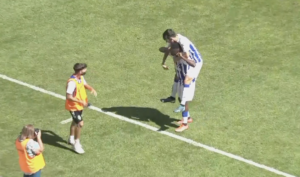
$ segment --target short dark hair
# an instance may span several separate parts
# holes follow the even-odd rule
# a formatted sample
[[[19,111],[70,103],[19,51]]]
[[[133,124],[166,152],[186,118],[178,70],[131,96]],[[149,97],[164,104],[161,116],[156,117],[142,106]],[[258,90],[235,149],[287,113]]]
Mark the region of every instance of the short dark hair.
[[[170,38],[171,37],[175,37],[176,36],[176,32],[172,29],[168,29],[164,31],[163,35],[163,39],[166,40]]]
[[[87,68],[87,64],[83,63],[76,63],[73,68],[75,72],[76,73],[77,73],[83,69]]]
[[[176,42],[172,42],[170,45],[171,49],[177,49],[181,52],[182,52],[182,48],[180,44]]]
[[[176,42],[172,42],[171,45],[171,51],[170,49],[171,55],[175,55],[179,52],[183,52],[182,48],[180,44]]]

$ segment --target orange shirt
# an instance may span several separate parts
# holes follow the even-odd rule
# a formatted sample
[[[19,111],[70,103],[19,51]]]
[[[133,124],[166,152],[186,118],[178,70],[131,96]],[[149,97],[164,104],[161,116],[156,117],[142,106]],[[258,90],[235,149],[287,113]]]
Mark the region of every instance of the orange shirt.
[[[44,158],[42,153],[39,154],[32,158],[33,157],[28,156],[26,149],[26,146],[28,142],[30,139],[25,139],[25,140],[20,142],[18,138],[15,142],[16,147],[18,152],[19,158],[19,164],[21,168],[21,170],[25,173],[35,173],[45,167],[45,163]]]

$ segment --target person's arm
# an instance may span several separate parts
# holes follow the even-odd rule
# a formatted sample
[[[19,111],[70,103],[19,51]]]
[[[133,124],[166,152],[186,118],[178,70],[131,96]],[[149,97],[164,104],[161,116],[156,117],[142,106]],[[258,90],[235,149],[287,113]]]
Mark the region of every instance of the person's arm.
[[[189,64],[190,66],[195,67],[196,65],[195,61],[193,60],[189,57],[190,55],[189,51],[191,42],[185,37],[182,37],[179,44],[181,45],[183,52],[178,54],[178,56],[179,56]]]
[[[168,51],[170,50],[166,50],[163,57],[162,61],[162,65],[165,65],[166,60],[170,52]]]
[[[39,148],[35,150],[34,151],[35,154],[38,155],[44,151],[44,147],[41,137],[41,130],[40,130],[37,135],[37,142],[39,146]]]
[[[183,56],[186,56],[184,57],[189,58],[190,54],[189,50],[190,52],[190,49],[191,41],[187,38],[185,36],[181,36],[179,43],[182,48]]]
[[[166,47],[162,47],[159,49],[161,53],[162,51],[164,54],[162,61],[162,66],[164,69],[168,69],[167,65],[165,65],[166,60],[169,55],[170,51],[170,43],[168,43]]]
[[[84,85],[85,89],[86,89],[90,90],[93,95],[94,93],[94,96],[97,96],[97,93],[95,89],[87,83],[85,79],[83,78]]]
[[[190,59],[189,59],[188,55],[187,57],[185,53],[179,53],[178,55],[191,66],[194,67],[196,66],[196,64],[194,60]]]
[[[26,150],[28,154],[28,155],[30,158],[34,158],[34,157],[39,155],[44,151],[44,147],[43,143],[41,139],[41,131],[38,132],[40,133],[35,134],[37,139],[37,141],[35,141],[32,139],[29,140],[26,145]]]

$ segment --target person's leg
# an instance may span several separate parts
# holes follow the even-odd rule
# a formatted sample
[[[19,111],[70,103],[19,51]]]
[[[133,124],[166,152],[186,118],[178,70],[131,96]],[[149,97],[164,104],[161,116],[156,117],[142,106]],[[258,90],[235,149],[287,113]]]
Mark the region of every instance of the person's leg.
[[[178,79],[174,79],[174,83],[173,83],[171,92],[171,96],[165,99],[162,99],[162,102],[168,102],[175,103],[176,99],[176,95],[178,91],[177,92],[178,84]]]
[[[81,130],[83,126],[83,122],[84,124],[83,120],[79,122],[76,127],[75,132],[75,144],[79,143],[80,145],[80,141],[78,140],[80,140]]]
[[[181,132],[187,129],[188,129],[188,123],[191,123],[193,121],[190,117],[189,110],[189,102],[193,100],[195,89],[195,82],[192,82],[190,86],[190,92],[188,96],[187,95],[187,100],[184,107],[185,110],[182,113],[182,117],[183,119],[177,123],[181,124],[180,125],[180,127],[179,127],[174,131],[178,132]]]
[[[178,122],[181,124],[177,129],[174,130],[177,132],[181,132],[187,129],[188,129],[188,110],[187,112],[186,110],[182,112],[182,120]],[[188,109],[188,102],[186,102],[185,109]]]
[[[189,96],[190,98],[191,91],[190,86],[193,80],[193,78],[191,78],[191,77],[187,75],[185,78],[184,82],[182,95],[181,102],[180,106],[176,109],[175,108],[174,112],[181,112],[185,111],[185,105],[188,100]]]
[[[189,103],[193,100],[195,93],[195,89],[196,83],[194,79],[190,85],[190,91],[186,98],[187,100],[185,107],[185,113],[186,111],[185,115],[187,122],[188,123],[192,123],[193,121],[193,120],[190,115],[189,107]]]
[[[190,118],[189,105],[188,107],[189,103],[188,105],[189,102],[186,102],[185,109],[186,110],[182,112],[182,120],[178,121],[177,123],[180,125],[184,123],[192,123],[193,121],[191,117]]]
[[[81,130],[84,124],[82,116],[82,112],[84,111],[80,110],[82,111],[75,111],[73,122],[74,122],[75,126],[74,138],[75,140],[74,145],[74,149],[77,153],[81,154],[85,152],[84,151],[80,142],[80,140]]]
[[[177,92],[178,92],[177,87],[178,89],[178,79],[175,74],[174,82],[172,86],[172,90],[171,97],[175,99],[173,100],[175,100]]]
[[[192,68],[191,66],[187,71],[187,73],[185,77],[184,84],[184,88],[182,97],[180,106],[176,109],[175,108],[174,112],[181,112],[185,111],[185,105],[186,103],[189,99],[194,93],[195,92],[191,91],[191,84],[195,82],[200,72],[203,63],[201,62],[202,63],[197,63],[196,67]]]
[[[77,125],[74,121],[74,118],[70,126],[70,131],[69,144],[74,145],[75,143],[75,139],[74,138],[75,134],[75,130]]]
[[[177,88],[178,90],[178,79],[175,73],[174,82],[172,86],[172,89],[171,96],[164,99],[161,99],[161,102],[166,103],[168,102],[175,103],[176,97],[176,95],[178,91]]]

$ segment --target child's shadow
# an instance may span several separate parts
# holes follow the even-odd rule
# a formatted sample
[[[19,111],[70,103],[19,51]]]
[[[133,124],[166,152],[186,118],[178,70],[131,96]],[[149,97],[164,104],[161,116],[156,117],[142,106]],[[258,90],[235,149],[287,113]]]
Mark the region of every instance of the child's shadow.
[[[62,143],[67,144],[68,142],[62,138],[52,131],[50,130],[41,130],[42,134],[42,140],[44,144],[46,144],[61,148],[67,150],[73,151],[73,149],[66,146],[62,145]]]

